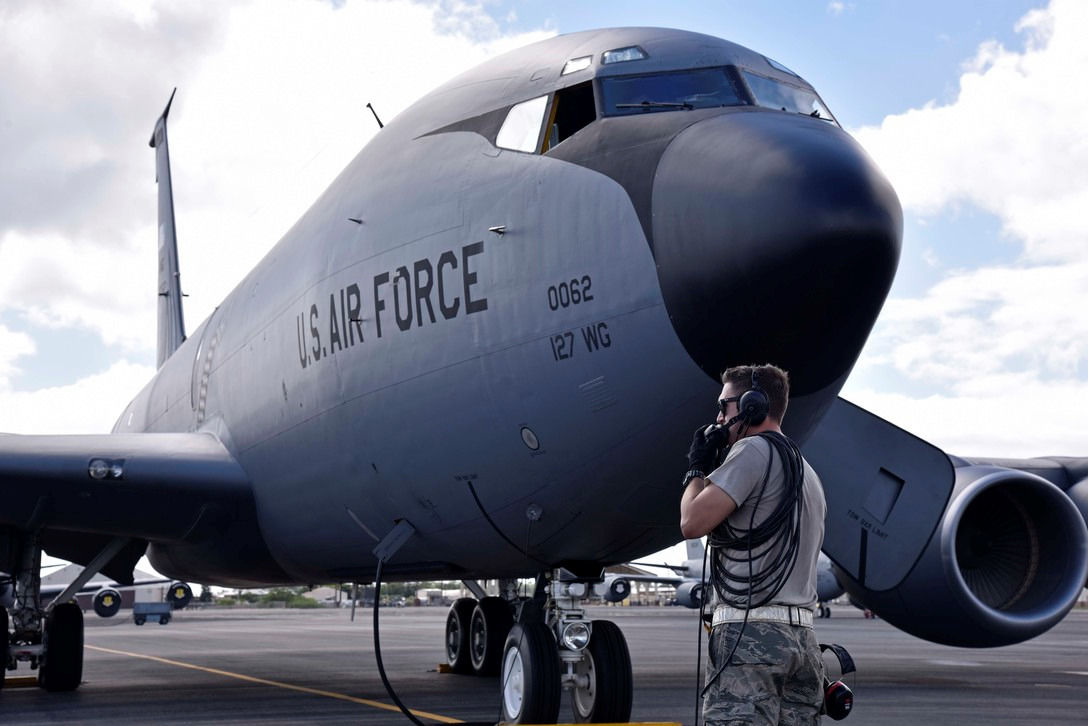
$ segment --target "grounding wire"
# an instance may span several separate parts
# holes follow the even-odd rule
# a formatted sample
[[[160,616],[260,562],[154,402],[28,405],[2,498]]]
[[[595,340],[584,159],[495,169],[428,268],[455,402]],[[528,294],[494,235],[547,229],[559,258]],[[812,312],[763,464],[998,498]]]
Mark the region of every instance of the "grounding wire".
[[[380,646],[379,621],[381,579],[383,564],[383,560],[379,557],[375,578],[375,595],[373,621],[374,647],[377,666],[379,674],[388,694],[404,715],[417,726],[425,726],[399,699],[386,675],[383,663]]]

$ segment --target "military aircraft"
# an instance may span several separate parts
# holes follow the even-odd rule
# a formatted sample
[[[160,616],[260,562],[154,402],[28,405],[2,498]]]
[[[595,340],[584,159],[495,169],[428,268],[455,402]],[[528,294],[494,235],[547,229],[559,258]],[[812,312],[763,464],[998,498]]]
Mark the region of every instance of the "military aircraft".
[[[605,578],[606,591],[603,596],[604,600],[615,603],[622,602],[631,594],[631,582],[661,583],[675,586],[677,604],[689,608],[700,608],[704,601],[703,595],[708,580],[705,574],[705,547],[701,539],[690,539],[685,542],[687,558],[679,565],[656,564],[639,562],[632,565],[670,569],[675,573],[673,577],[643,574],[608,574]],[[830,610],[825,604],[846,592],[836,579],[830,559],[821,554],[818,561],[817,586],[818,614],[822,617],[830,617]]]
[[[77,594],[89,594],[91,607],[97,616],[104,618],[112,618],[120,612],[123,602],[122,592],[133,588],[161,584],[169,584],[163,598],[175,610],[181,610],[189,605],[193,597],[192,589],[187,583],[152,577],[133,578],[132,584],[124,584],[106,581],[102,582],[89,582],[78,588],[42,585],[40,589],[40,597],[52,601],[64,594],[64,602]],[[9,609],[13,606],[12,587],[3,584],[0,588],[0,606]]]
[[[159,372],[120,414],[111,435],[0,435],[0,564],[15,590],[10,640],[53,692],[77,689],[82,671],[82,618],[68,603],[42,603],[36,578],[42,550],[124,582],[145,550],[156,571],[173,578],[231,586],[421,578],[499,579],[502,596],[459,599],[448,615],[445,649],[455,670],[499,673],[504,719],[517,723],[555,721],[565,688],[580,721],[625,721],[632,703],[631,660],[621,632],[611,621],[588,621],[582,598],[605,593],[602,567],[638,559],[678,541],[679,482],[693,425],[711,422],[722,368],[770,360],[791,372],[792,396],[785,426],[824,479],[828,508],[825,548],[848,592],[895,625],[924,638],[957,645],[996,646],[1044,633],[1068,612],[1088,577],[1088,460],[1006,461],[957,459],[837,397],[885,301],[898,264],[903,214],[892,186],[805,80],[782,64],[736,44],[693,32],[629,27],[563,35],[499,56],[447,82],[386,125],[265,257],[190,336],[184,330],[164,111],[153,132],[159,188]],[[510,583],[536,575],[537,589],[524,597]]]

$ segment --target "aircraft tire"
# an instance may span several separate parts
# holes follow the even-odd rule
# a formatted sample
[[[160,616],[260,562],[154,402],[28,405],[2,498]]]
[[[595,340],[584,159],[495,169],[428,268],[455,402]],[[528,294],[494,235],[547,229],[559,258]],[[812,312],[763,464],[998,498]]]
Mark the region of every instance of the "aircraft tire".
[[[509,604],[501,597],[485,597],[478,602],[472,614],[470,624],[470,656],[475,674],[479,676],[496,676],[499,672],[503,649],[507,637],[513,625],[513,619]]]
[[[630,718],[633,700],[633,681],[631,659],[625,639],[620,628],[610,621],[596,620],[592,624],[592,635],[583,661],[575,666],[576,675],[588,677],[588,686],[584,688],[576,687],[570,692],[575,723],[616,723],[627,722]]]
[[[448,612],[445,633],[447,662],[452,672],[462,674],[470,674],[474,673],[471,657],[471,644],[470,639],[472,615],[476,607],[477,601],[473,598],[460,598],[453,603]]]
[[[561,685],[558,648],[555,638],[548,626],[540,622],[516,623],[511,629],[504,645],[500,681],[502,708],[502,722],[512,724],[534,724],[555,723],[558,719]]]
[[[9,620],[7,610],[4,608],[0,607],[0,690],[4,689],[3,688],[7,666],[8,654],[10,642],[8,631],[8,624]]]
[[[77,690],[81,682],[83,666],[84,634],[83,615],[78,603],[68,602],[55,607],[47,616],[45,628],[45,641],[47,649],[43,663],[39,671],[39,686],[50,692],[65,692]]]

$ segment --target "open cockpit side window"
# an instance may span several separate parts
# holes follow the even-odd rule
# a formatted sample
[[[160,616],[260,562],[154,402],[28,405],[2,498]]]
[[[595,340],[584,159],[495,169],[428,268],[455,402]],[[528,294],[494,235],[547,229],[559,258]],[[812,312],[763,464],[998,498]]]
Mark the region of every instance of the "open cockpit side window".
[[[592,82],[586,82],[560,90],[555,93],[547,131],[544,140],[543,153],[547,152],[596,120],[596,110]]]
[[[549,96],[545,95],[519,103],[511,107],[496,136],[495,143],[497,147],[529,153],[545,153],[597,119],[592,82],[588,81],[557,91],[552,97],[549,105]]]

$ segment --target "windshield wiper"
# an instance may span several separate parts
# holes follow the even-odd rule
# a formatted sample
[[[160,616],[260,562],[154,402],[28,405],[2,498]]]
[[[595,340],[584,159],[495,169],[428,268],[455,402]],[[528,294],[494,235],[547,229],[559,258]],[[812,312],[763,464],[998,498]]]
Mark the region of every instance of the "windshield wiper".
[[[696,108],[688,102],[670,102],[648,101],[643,101],[639,103],[627,103],[615,104],[615,108],[682,108],[690,110]]]

